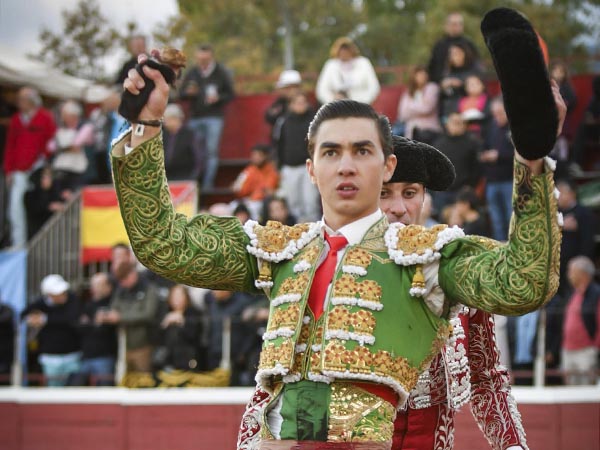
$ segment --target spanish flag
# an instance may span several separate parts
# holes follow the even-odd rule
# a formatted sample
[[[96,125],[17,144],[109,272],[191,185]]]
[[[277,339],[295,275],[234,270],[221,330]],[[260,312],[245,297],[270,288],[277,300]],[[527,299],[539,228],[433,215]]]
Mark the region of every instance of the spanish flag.
[[[84,188],[82,192],[81,231],[82,263],[110,261],[112,246],[118,243],[128,243],[128,237],[121,216],[115,190],[112,186],[90,186]],[[178,182],[169,184],[172,199],[177,211],[188,216],[194,215],[196,211],[196,187],[194,182]]]

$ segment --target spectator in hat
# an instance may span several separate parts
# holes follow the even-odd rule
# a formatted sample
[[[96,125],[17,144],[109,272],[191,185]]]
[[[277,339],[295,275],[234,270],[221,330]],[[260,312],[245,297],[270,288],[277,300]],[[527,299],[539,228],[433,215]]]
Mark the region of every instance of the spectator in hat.
[[[67,383],[69,376],[79,371],[81,357],[78,324],[80,305],[79,299],[69,290],[70,286],[61,275],[53,274],[45,277],[41,283],[41,297],[25,308],[21,315],[26,321],[27,325],[37,333],[37,339],[39,343],[39,361],[47,381],[48,386],[63,386]]]
[[[291,98],[301,90],[301,85],[302,81],[300,73],[295,70],[285,70],[280,73],[276,86],[278,96],[266,111],[264,117],[265,121],[271,125],[271,140],[273,145],[276,145],[279,139],[279,133],[281,126],[281,121],[286,115]]]
[[[278,186],[279,180],[279,176],[277,170],[270,157],[270,146],[262,144],[257,144],[251,149],[250,156],[250,163],[238,176],[234,182],[232,187],[237,197],[243,201],[251,212],[251,217],[256,220],[259,216],[263,200],[268,196],[273,195]]]

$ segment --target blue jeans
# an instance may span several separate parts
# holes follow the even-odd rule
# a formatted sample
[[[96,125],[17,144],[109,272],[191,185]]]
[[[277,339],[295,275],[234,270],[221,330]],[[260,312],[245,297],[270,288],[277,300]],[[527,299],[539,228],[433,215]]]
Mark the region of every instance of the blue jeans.
[[[512,210],[512,195],[513,185],[512,180],[503,182],[488,182],[486,186],[486,198],[492,226],[493,238],[499,241],[506,241],[508,238],[508,232]]]
[[[47,379],[47,386],[52,387],[65,386],[70,375],[78,372],[80,367],[81,352],[75,352],[74,353],[62,354],[39,354],[39,361],[44,374]]]
[[[223,126],[224,121],[223,117],[215,116],[211,117],[191,118],[189,121],[189,126],[204,138],[206,153],[206,168],[203,179],[202,190],[212,189],[214,186],[214,182],[219,166],[219,149]]]
[[[25,194],[28,188],[30,171],[14,171],[12,174],[12,184],[9,191],[9,196],[8,217],[10,222],[11,228],[12,245],[18,247],[24,247],[27,243],[27,221],[25,204],[24,202]]]
[[[97,378],[91,380],[92,384],[103,386],[114,385],[114,379],[113,379],[115,371],[115,357],[99,357],[86,359],[82,360],[80,370],[78,375],[80,375],[86,378],[95,377]]]

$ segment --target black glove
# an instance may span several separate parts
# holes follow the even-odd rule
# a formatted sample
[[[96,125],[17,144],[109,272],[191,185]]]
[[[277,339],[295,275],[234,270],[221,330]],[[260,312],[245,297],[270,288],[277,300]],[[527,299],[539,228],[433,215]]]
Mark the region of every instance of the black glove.
[[[481,23],[481,30],[486,44],[491,54],[502,90],[504,103],[510,126],[513,142],[519,154],[529,160],[539,159],[547,155],[554,148],[558,127],[558,113],[550,83],[549,76],[536,32],[526,18],[519,12],[506,8],[498,8],[487,12]]]
[[[161,63],[154,59],[150,58],[135,67],[144,80],[145,85],[138,95],[135,95],[126,90],[123,92],[120,105],[118,110],[119,114],[130,122],[135,122],[139,117],[140,113],[147,102],[151,93],[156,84],[144,74],[142,67],[147,64],[150,67],[160,71],[168,84],[172,85],[175,81],[176,75],[173,69],[167,65]]]

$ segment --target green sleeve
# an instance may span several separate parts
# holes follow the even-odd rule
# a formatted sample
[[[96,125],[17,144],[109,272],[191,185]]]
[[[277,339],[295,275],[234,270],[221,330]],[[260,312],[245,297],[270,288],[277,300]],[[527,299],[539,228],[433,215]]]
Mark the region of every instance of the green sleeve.
[[[162,136],[160,135],[135,148],[128,154],[124,156],[124,146],[128,135],[115,144],[112,150],[112,167],[114,181],[122,217],[133,249],[139,261],[155,273],[179,283],[212,289],[255,292],[254,281],[258,275],[257,261],[245,250],[250,241],[237,217],[217,217],[206,214],[200,214],[190,219],[174,210],[165,175]]]
[[[461,303],[487,312],[508,315],[521,315],[541,307],[552,298],[558,287],[561,232],[558,222],[557,204],[554,192],[553,173],[546,168],[546,172],[534,177],[525,165],[515,161],[513,196],[513,211],[508,242],[502,243],[476,236],[469,236],[452,242],[442,249],[439,274],[440,285],[451,303]]]

